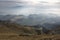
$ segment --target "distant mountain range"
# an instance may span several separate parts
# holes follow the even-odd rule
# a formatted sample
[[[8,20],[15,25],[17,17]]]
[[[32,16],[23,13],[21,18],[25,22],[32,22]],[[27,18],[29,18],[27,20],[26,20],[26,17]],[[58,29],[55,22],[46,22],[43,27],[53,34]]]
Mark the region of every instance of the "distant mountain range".
[[[38,14],[30,14],[29,16],[19,15],[0,15],[0,20],[8,21],[20,24],[21,25],[27,25],[32,26],[37,25],[41,25],[49,29],[53,29],[52,28],[56,26],[54,25],[60,25],[60,17],[52,14],[48,15]]]

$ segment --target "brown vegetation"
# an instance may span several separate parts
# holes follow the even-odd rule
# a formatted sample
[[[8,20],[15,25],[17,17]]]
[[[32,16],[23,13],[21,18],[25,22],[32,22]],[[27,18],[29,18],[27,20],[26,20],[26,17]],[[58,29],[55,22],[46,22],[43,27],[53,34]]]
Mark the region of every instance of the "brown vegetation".
[[[0,40],[60,40],[60,35],[55,34],[57,35],[53,34],[55,35],[49,34],[43,34],[37,35],[37,33],[34,29],[34,28],[27,26],[17,25],[19,24],[14,23],[4,22],[0,21]],[[48,30],[48,31],[52,32],[49,30]]]
[[[0,35],[0,40],[60,40],[60,35],[34,35],[28,36],[24,36],[12,35]]]

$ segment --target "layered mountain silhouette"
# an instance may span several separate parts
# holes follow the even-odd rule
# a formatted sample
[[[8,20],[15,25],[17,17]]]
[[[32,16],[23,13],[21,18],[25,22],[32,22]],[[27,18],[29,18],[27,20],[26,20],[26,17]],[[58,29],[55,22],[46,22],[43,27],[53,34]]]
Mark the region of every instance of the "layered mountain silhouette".
[[[7,25],[10,25],[10,23],[16,23],[16,24],[19,24],[19,27],[18,26],[16,26],[17,28],[21,27],[20,25],[34,26],[32,27],[34,29],[34,28],[40,28],[42,26],[42,29],[44,27],[44,30],[46,28],[50,30],[55,30],[55,29],[58,29],[60,34],[60,29],[58,29],[60,24],[60,19],[59,19],[60,17],[55,15],[51,15],[50,17],[49,15],[43,15],[43,14],[30,14],[29,16],[24,16],[24,15],[0,15],[0,20],[5,21],[9,23]],[[14,29],[14,30],[17,29],[14,27],[12,29]],[[39,27],[38,25],[40,25]],[[35,32],[35,29],[34,32]],[[37,25],[37,26],[36,26]],[[57,25],[57,26],[56,26]],[[23,28],[24,28],[24,27]],[[57,27],[57,28],[56,27]],[[15,29],[14,28],[15,28]],[[18,29],[17,30],[18,30]],[[20,30],[20,29],[19,29]]]
[[[48,15],[40,14],[30,14],[29,16],[21,15],[0,15],[0,20],[7,20],[21,24],[26,25],[36,25],[41,24],[42,25],[46,23],[53,24],[58,23],[56,24],[60,24],[59,21],[60,23],[59,19],[60,21],[59,17],[60,19],[60,17],[52,14]]]

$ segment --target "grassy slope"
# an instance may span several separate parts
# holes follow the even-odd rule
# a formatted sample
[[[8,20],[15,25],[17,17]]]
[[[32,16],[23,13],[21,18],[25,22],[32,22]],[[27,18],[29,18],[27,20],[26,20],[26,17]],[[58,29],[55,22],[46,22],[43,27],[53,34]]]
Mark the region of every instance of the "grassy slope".
[[[36,33],[35,30],[31,29],[33,28],[28,26],[23,26],[13,23],[8,23],[2,22],[4,23],[0,23],[0,34],[4,34],[7,33],[8,34],[13,33],[11,34],[15,33],[13,34],[20,34],[18,35],[26,33],[29,34],[35,34]]]
[[[34,34],[32,33],[36,33],[31,27],[18,25],[14,24],[10,24],[9,22],[7,26],[7,24],[1,24],[0,22],[0,40],[40,40],[45,39],[43,40],[48,39],[46,40],[55,39],[53,40],[58,39],[60,40],[60,35],[37,35],[25,36],[18,36],[21,34],[27,33],[26,32]]]
[[[40,35],[28,36],[24,36],[12,35],[0,35],[0,40],[44,40],[42,39],[47,40],[51,40],[53,39],[56,40],[54,39],[58,40],[59,39],[60,40],[60,35]]]

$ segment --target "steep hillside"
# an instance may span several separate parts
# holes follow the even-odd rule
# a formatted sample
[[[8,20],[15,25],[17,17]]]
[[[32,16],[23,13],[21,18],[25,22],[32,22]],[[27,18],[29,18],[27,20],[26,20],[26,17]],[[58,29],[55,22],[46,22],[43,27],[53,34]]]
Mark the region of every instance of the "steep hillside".
[[[12,23],[8,21],[0,21],[0,34],[6,34],[4,33],[9,34],[11,34],[9,33],[13,34],[26,35],[34,35],[47,34],[56,34],[54,33],[58,34],[59,33],[60,35],[60,26],[54,27],[52,30],[44,27],[40,25],[31,26],[21,25],[16,23]]]
[[[8,33],[21,34],[36,34],[35,30],[31,27],[27,26],[22,26],[15,23],[12,23],[0,21],[0,34],[5,33],[3,34]]]

